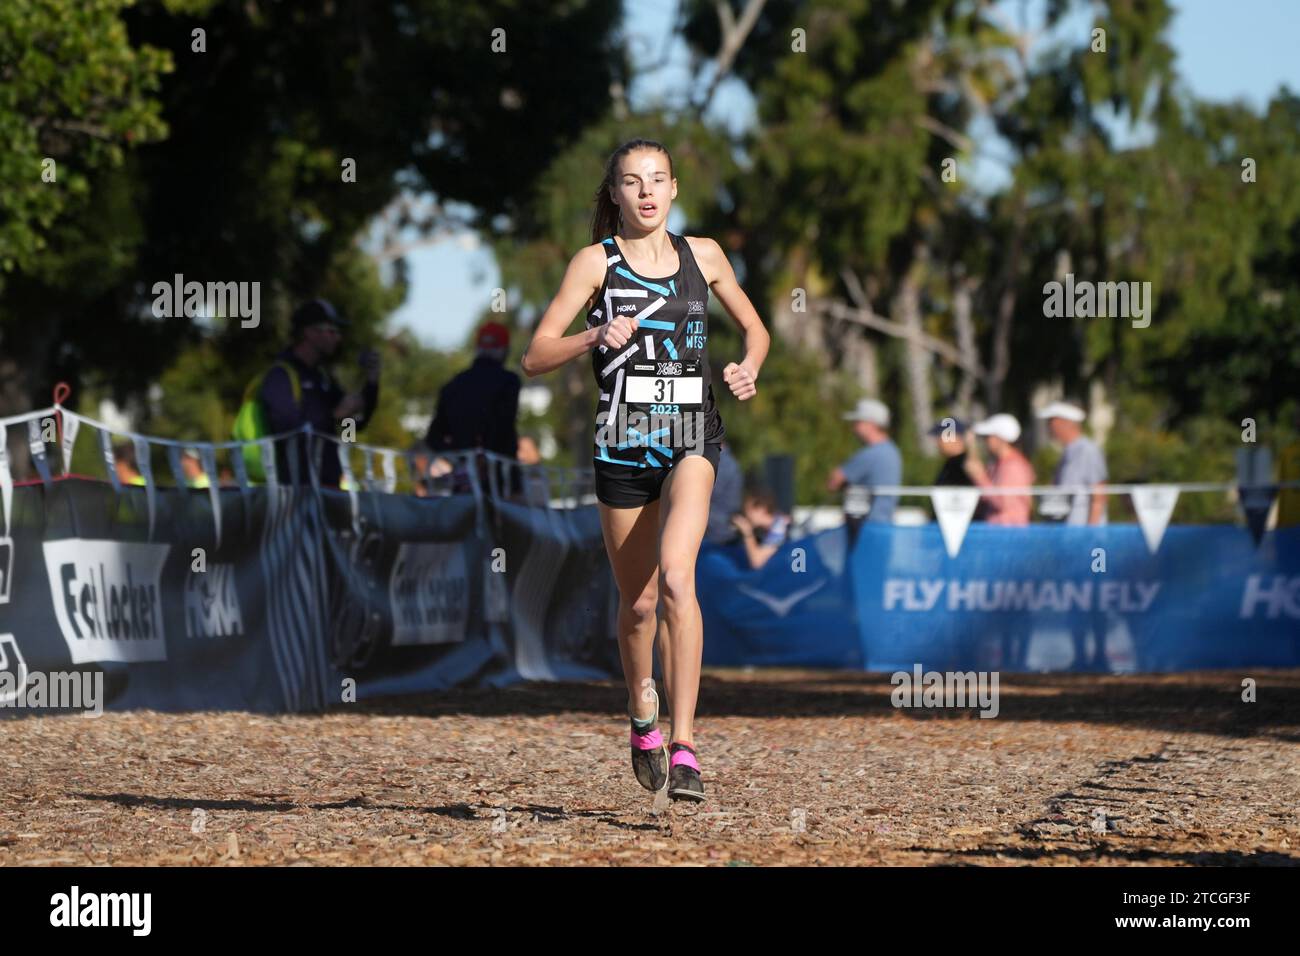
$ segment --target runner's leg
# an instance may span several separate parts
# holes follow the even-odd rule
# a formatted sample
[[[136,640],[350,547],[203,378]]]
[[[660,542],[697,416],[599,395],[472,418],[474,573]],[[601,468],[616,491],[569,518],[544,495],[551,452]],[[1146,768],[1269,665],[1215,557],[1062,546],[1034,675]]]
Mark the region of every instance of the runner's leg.
[[[672,741],[692,743],[693,721],[698,695],[702,655],[703,628],[695,587],[695,569],[699,550],[706,529],[714,476],[713,466],[701,456],[690,456],[679,462],[665,482],[661,499],[659,549],[659,592],[667,634],[667,653],[663,654],[666,682],[671,689]]]
[[[647,719],[654,713],[654,700],[642,700],[642,680],[652,677],[653,643],[655,638],[658,597],[657,566],[657,540],[660,505],[656,501],[639,508],[612,508],[603,504],[598,506],[607,551],[619,591],[617,631],[621,659],[628,692],[628,713]]]

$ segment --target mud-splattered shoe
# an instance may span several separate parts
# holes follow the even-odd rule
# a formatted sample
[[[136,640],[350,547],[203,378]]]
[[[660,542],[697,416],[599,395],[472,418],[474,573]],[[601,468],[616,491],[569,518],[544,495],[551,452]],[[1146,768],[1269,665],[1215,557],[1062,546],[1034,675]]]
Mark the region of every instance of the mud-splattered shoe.
[[[705,799],[704,789],[700,777],[700,768],[693,747],[681,742],[673,742],[670,748],[670,761],[668,795],[672,800],[685,800],[699,802]]]
[[[629,714],[631,725],[630,738],[632,767],[638,781],[645,789],[656,792],[663,788],[667,780],[667,752],[661,732],[656,726],[658,715],[658,697],[655,693],[655,711],[653,716],[644,722]]]

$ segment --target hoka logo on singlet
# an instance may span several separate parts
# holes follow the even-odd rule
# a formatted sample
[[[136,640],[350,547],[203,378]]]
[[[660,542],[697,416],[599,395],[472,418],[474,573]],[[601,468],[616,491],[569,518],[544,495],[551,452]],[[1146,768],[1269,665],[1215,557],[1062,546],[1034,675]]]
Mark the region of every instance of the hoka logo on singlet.
[[[633,312],[637,310],[638,306],[634,302],[629,304],[621,305],[616,308],[616,313]]]

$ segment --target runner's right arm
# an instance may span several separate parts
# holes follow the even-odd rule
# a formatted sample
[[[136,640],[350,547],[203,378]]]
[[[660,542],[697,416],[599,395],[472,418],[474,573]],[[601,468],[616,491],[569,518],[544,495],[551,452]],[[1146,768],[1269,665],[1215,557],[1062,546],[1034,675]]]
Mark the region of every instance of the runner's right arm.
[[[564,335],[577,312],[590,303],[604,282],[607,266],[604,245],[597,243],[580,250],[570,261],[559,290],[539,322],[521,363],[524,372],[530,378],[554,370],[599,345],[617,348],[629,342],[636,327],[635,320],[622,317],[570,335]]]

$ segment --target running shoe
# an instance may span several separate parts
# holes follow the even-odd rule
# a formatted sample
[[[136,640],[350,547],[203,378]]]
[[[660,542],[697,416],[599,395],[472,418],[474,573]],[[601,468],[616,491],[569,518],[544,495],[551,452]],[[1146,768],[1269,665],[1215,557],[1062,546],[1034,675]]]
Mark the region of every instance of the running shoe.
[[[658,715],[658,696],[651,688],[650,692],[655,696],[655,712],[648,722],[650,729],[644,732],[638,729],[634,716],[629,714],[632,721],[630,736],[632,767],[637,780],[645,789],[656,792],[664,787],[667,779],[667,753],[660,730],[656,726]]]
[[[705,799],[704,790],[700,776],[700,769],[694,749],[690,745],[680,742],[673,742],[670,748],[670,763],[668,796],[675,800],[687,800],[699,802]]]

